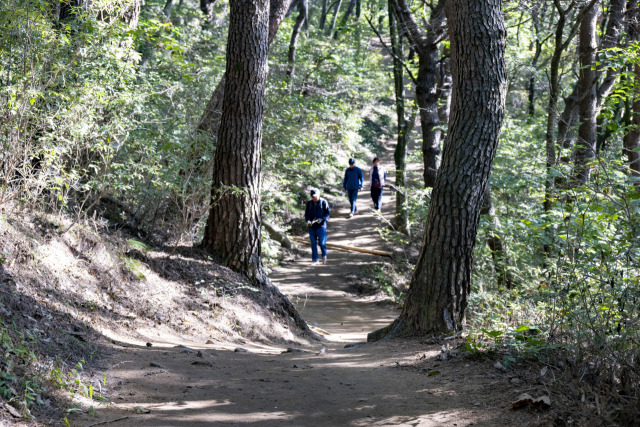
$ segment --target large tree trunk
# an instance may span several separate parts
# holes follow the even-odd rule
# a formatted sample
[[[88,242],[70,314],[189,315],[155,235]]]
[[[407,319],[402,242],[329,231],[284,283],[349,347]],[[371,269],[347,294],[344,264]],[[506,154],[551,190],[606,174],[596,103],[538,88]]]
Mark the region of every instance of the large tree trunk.
[[[446,31],[446,20],[444,9],[447,0],[440,0],[432,10],[426,34],[422,33],[415,20],[406,0],[396,0],[397,11],[406,28],[406,33],[409,38],[414,49],[418,55],[419,63],[416,85],[416,100],[419,108],[421,125],[423,137],[424,175],[425,187],[433,187],[440,162],[441,150],[441,136],[440,121],[438,113],[438,65],[440,57],[439,45]]]
[[[624,140],[624,150],[627,156],[631,176],[638,179],[635,183],[636,190],[640,191],[640,99],[640,95],[637,90],[631,95],[632,102],[631,107],[630,129]],[[630,41],[640,41],[640,13],[638,9],[638,0],[630,0],[628,10],[628,14],[629,28],[628,32]],[[640,81],[640,66],[634,63],[633,70],[635,75],[636,81]]]
[[[444,144],[442,164],[434,186],[426,226],[424,243],[413,276],[403,311],[399,318],[387,328],[370,334],[368,339],[372,341],[385,337],[445,333],[461,330],[470,290],[473,255],[481,207],[505,112],[507,81],[505,58],[506,33],[501,0],[449,0],[445,6],[449,31],[453,88],[451,117],[448,134]]]
[[[404,68],[401,59],[403,56],[402,39],[398,32],[396,14],[394,4],[394,0],[389,0],[388,4],[389,22],[391,46],[394,57],[393,61],[394,81],[394,87],[397,118],[397,130],[398,134],[396,147],[394,152],[395,170],[395,184],[398,188],[396,195],[396,210],[394,224],[397,230],[406,234],[408,231],[408,215],[406,205],[406,197],[404,193],[406,170],[406,156],[410,125],[405,118]]]
[[[227,60],[224,99],[214,163],[214,173],[212,187],[212,202],[203,242],[203,247],[220,258],[225,265],[254,279],[265,279],[260,256],[261,228],[260,195],[260,174],[262,154],[262,119],[267,72],[269,5],[268,0],[231,0],[229,33],[227,45]]]
[[[198,130],[207,134],[213,139],[213,146],[216,146],[217,131],[219,127],[226,76],[226,72],[221,78],[213,92],[206,106],[197,128]],[[278,29],[288,10],[289,0],[270,0],[269,22],[268,27],[269,31],[268,36],[268,43],[270,46],[274,39]]]
[[[579,114],[580,126],[578,132],[578,141],[576,145],[574,169],[574,184],[582,184],[588,182],[590,174],[590,167],[588,163],[595,159],[596,149],[596,110],[597,100],[596,85],[597,73],[595,68],[597,47],[596,38],[596,30],[598,11],[598,7],[593,5],[582,18],[580,29],[579,51],[580,57],[580,73],[578,85],[580,89]]]

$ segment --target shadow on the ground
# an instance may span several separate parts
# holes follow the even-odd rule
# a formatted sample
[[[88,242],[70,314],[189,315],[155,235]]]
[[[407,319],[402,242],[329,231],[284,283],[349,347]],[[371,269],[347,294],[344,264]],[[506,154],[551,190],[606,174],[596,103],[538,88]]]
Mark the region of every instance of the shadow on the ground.
[[[460,375],[455,366],[447,366],[431,357],[412,364],[395,363],[415,355],[415,346],[411,350],[400,347],[392,352],[382,344],[363,344],[322,354],[306,353],[261,354],[224,351],[205,352],[203,359],[192,353],[184,354],[180,348],[166,349],[136,349],[138,358],[124,370],[113,369],[111,374],[121,385],[114,392],[113,401],[118,404],[118,410],[99,412],[96,421],[134,415],[134,408],[143,407],[151,412],[134,419],[124,419],[111,425],[176,426],[222,425],[305,426],[383,425],[508,425],[512,422],[502,402],[496,402],[495,383],[486,379],[485,366],[473,367]],[[429,376],[435,362],[442,373]],[[164,367],[160,371],[148,365],[149,360]],[[211,366],[191,364],[198,361],[209,362]],[[483,377],[483,381],[474,381],[474,376]],[[454,362],[461,367],[463,361]]]

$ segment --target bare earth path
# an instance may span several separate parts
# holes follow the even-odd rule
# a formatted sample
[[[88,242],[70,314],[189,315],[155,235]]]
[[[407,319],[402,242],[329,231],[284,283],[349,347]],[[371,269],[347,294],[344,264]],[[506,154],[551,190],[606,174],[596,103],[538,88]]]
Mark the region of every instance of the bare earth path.
[[[177,343],[175,337],[153,337],[154,345],[150,348],[134,344],[122,346],[106,361],[110,404],[97,408],[96,415],[80,414],[69,417],[72,426],[200,426],[223,425],[304,426],[407,426],[526,425],[539,423],[538,414],[511,411],[510,402],[527,389],[520,381],[494,368],[491,361],[473,362],[459,356],[441,360],[441,343],[428,340],[398,341],[387,343],[364,343],[367,333],[387,324],[397,316],[398,310],[373,298],[362,298],[348,292],[348,276],[383,259],[374,256],[330,250],[328,266],[310,266],[310,256],[285,266],[272,274],[272,280],[295,304],[309,324],[326,332],[325,342],[288,352],[286,347],[267,346],[249,342],[242,344],[246,351],[234,351],[235,346],[230,344],[205,345],[186,338]],[[381,222],[370,210],[371,203],[366,190],[359,200],[360,213],[352,219],[347,219],[346,203],[334,210],[329,226],[329,242],[381,250],[383,243],[375,229]],[[385,206],[388,219],[395,202],[387,193]],[[188,350],[178,344],[185,344],[195,351]]]

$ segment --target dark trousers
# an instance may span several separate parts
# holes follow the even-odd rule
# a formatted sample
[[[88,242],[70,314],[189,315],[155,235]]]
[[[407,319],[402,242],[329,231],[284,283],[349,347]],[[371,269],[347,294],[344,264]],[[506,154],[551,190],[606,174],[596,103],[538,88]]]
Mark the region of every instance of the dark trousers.
[[[326,243],[327,239],[326,227],[321,227],[315,228],[309,227],[308,230],[311,243],[312,251],[312,262],[318,261],[318,255],[317,246],[320,245],[322,257],[326,257],[327,255]]]
[[[371,197],[373,201],[374,209],[377,210],[381,210],[382,202],[383,188],[376,188],[372,187],[371,190]]]
[[[349,212],[353,213],[357,211],[356,200],[357,202],[358,193],[359,189],[354,189],[356,190],[347,190],[350,204],[351,211]]]

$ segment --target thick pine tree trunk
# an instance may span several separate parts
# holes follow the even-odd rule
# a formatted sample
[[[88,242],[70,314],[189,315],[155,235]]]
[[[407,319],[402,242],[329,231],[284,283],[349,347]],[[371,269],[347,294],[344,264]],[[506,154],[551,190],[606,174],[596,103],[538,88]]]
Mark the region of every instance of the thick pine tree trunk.
[[[507,79],[505,60],[506,33],[501,0],[449,0],[445,6],[451,45],[451,65],[453,84],[451,115],[448,134],[444,144],[442,163],[433,190],[426,226],[424,243],[411,283],[403,311],[398,319],[388,327],[370,334],[369,340],[374,341],[384,337],[445,333],[461,330],[467,304],[470,287],[473,253],[482,203],[504,116]]]
[[[593,5],[582,18],[580,29],[579,45],[580,63],[580,73],[578,85],[580,89],[579,114],[580,125],[578,131],[578,139],[575,154],[574,178],[575,184],[583,184],[589,181],[590,173],[590,167],[588,163],[595,159],[596,149],[596,114],[597,98],[596,85],[597,73],[595,68],[597,47],[596,38],[596,29],[598,13],[598,7]]]
[[[198,130],[207,134],[213,139],[214,148],[218,142],[216,140],[222,112],[222,104],[224,96],[224,92],[226,73],[224,73],[214,90],[206,106],[197,128]],[[268,43],[271,44],[275,38],[278,29],[288,10],[289,2],[285,0],[271,0],[269,7],[269,24]]]
[[[204,248],[220,258],[224,264],[255,279],[262,279],[263,272],[260,255],[261,230],[260,195],[260,174],[262,154],[262,117],[264,105],[264,95],[268,70],[267,64],[268,42],[269,0],[231,0],[229,35],[227,45],[227,60],[224,99],[214,163],[214,172],[212,190],[212,202],[203,242]]]

